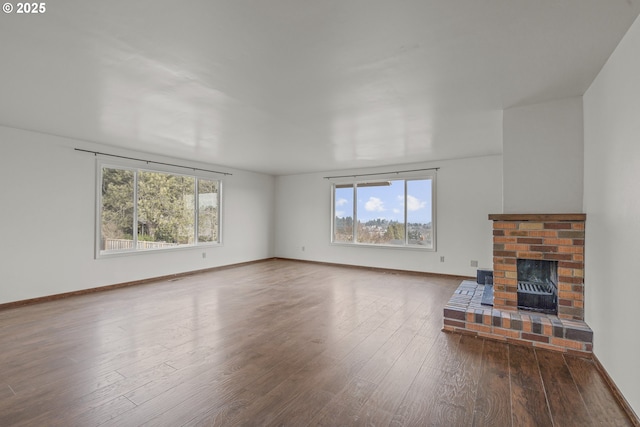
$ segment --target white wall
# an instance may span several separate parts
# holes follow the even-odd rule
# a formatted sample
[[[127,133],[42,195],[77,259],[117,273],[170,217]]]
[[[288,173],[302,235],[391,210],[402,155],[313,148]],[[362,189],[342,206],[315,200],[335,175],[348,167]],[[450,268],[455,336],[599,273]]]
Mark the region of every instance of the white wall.
[[[640,353],[640,334],[638,330],[638,304],[640,300],[639,272],[640,252],[640,78],[640,19],[636,21],[584,96],[585,145],[584,196],[584,208],[587,215],[585,249],[585,281],[586,321],[594,331],[594,352],[623,393],[637,414],[640,414],[640,371],[637,364]]]
[[[276,178],[276,256],[296,259],[436,273],[475,276],[477,268],[469,266],[471,260],[478,260],[480,267],[492,268],[492,223],[488,219],[489,213],[502,213],[502,156],[483,157],[353,171],[337,171],[322,173],[282,176]],[[437,176],[437,252],[373,247],[359,247],[330,244],[331,198],[331,186],[325,176],[413,169],[423,167],[440,167]],[[440,262],[440,256],[445,256],[445,263]]]
[[[186,249],[170,252],[146,253],[94,260],[95,187],[95,160],[93,155],[77,152],[72,148],[82,148],[127,155],[137,154],[78,141],[4,127],[0,127],[0,236],[0,260],[2,275],[0,283],[0,303],[22,300],[148,278],[273,257],[274,234],[272,225],[274,213],[275,179],[271,176],[226,169],[234,175],[223,179],[223,245],[218,247]],[[148,156],[143,158],[206,168],[213,166]]]
[[[503,116],[503,160],[504,182],[504,213],[578,213],[582,211],[583,198],[583,123],[581,98],[569,98],[538,104],[506,109]]]

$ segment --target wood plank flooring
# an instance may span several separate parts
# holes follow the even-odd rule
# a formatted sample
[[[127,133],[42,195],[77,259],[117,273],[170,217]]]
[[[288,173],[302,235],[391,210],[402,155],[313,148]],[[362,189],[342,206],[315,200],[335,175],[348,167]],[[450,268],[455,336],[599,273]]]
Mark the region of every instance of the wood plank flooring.
[[[281,260],[273,260],[196,275],[0,311],[0,426],[254,426],[258,425],[317,426],[624,426],[631,425],[590,360],[454,334],[442,333],[442,309],[460,281],[448,278],[376,271]]]

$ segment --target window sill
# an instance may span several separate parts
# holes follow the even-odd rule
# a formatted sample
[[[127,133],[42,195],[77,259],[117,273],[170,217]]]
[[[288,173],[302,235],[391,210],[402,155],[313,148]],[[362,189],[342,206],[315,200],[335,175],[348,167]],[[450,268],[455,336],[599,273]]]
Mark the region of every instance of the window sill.
[[[391,245],[377,244],[355,243],[331,242],[330,245],[333,246],[347,247],[370,248],[381,249],[404,250],[416,251],[429,252],[437,252],[436,248],[427,247],[415,245],[416,246],[402,245]]]
[[[95,259],[102,259],[118,257],[160,253],[176,252],[180,252],[188,250],[200,250],[224,246],[222,243],[206,243],[208,244],[187,245],[175,247],[140,250],[128,250],[104,252],[98,252],[95,257]]]

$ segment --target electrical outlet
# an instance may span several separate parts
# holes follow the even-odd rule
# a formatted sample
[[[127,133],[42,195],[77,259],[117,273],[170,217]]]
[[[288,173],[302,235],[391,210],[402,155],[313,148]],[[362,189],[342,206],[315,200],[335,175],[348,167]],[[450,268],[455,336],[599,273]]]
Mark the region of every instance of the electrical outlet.
[[[301,249],[302,252],[306,251],[305,250],[305,246],[302,246]]]
[[[478,261],[476,260],[471,260],[470,264],[472,268],[473,267],[478,267]]]
[[[205,259],[206,257],[206,252],[202,252],[202,258]]]
[[[440,257],[440,262],[445,262],[445,257],[443,256]]]

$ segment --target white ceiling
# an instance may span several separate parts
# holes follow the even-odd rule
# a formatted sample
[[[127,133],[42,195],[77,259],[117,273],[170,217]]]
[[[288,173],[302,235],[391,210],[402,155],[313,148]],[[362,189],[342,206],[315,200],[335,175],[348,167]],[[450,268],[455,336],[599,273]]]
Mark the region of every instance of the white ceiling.
[[[0,19],[0,124],[163,155],[279,175],[495,154],[502,151],[502,109],[583,94],[638,14],[640,0],[211,0],[207,1],[130,0],[88,1],[56,0],[47,3],[44,15],[1,14]]]

